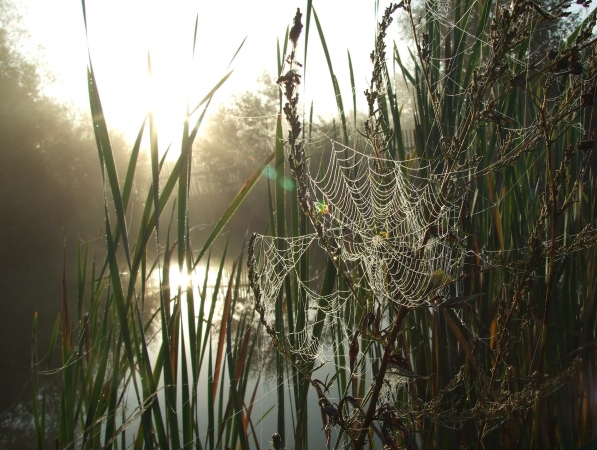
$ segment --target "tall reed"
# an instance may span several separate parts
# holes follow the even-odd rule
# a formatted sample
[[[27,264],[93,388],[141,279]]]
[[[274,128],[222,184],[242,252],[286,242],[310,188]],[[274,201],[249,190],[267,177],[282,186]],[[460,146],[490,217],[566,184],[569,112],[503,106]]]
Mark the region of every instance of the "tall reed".
[[[315,167],[298,102],[301,73],[297,49],[303,25],[300,10],[295,16],[278,81],[285,95],[287,165],[297,185],[292,199],[277,183],[271,204],[273,237],[253,235],[249,251],[249,273],[261,321],[279,353],[278,381],[291,380],[290,395],[295,406],[290,420],[279,406],[279,439],[296,448],[307,448],[307,402],[319,403],[328,448],[332,429],[338,429],[336,447],[364,448],[378,440],[390,448],[589,448],[593,442],[595,409],[591,387],[594,368],[595,310],[595,173],[589,168],[595,146],[591,113],[596,91],[595,11],[545,55],[534,50],[542,24],[565,22],[570,4],[556,3],[547,7],[517,0],[509,5],[473,0],[456,3],[452,10],[439,2],[427,2],[420,18],[409,0],[387,8],[378,29],[370,88],[366,93],[370,118],[362,125],[367,145],[353,152],[349,148],[322,159],[324,166]],[[411,54],[412,64],[405,64],[395,47],[392,57],[415,93],[417,140],[415,152],[407,154],[402,137],[399,102],[386,64],[385,33],[396,11],[405,15],[411,27],[415,50]],[[365,209],[374,197],[362,197],[375,178],[380,210],[385,206],[402,211],[386,193],[401,179],[415,192],[434,192],[428,204],[417,204],[422,219],[409,242],[397,215],[372,214],[368,223],[355,226],[358,215],[346,205]],[[315,21],[329,68],[339,111],[342,143],[350,143],[343,104],[319,19],[309,1],[306,12],[305,48],[312,17]],[[276,148],[276,170],[283,175],[283,147]],[[332,340],[333,356],[322,355],[322,341]],[[331,378],[317,379],[323,366],[329,367]],[[428,260],[432,246],[438,245],[437,262]],[[285,390],[278,388],[278,405],[285,404]],[[375,246],[378,253],[353,248]],[[289,422],[293,424],[293,437],[286,435]],[[283,135],[279,119],[276,136]],[[309,268],[319,267],[319,278]],[[330,301],[341,305],[332,311]],[[414,282],[405,287],[405,276]]]
[[[90,60],[87,73],[90,104],[104,189],[105,232],[106,256],[90,256],[87,243],[79,245],[76,311],[69,310],[65,268],[60,321],[51,340],[53,344],[61,337],[61,389],[57,436],[46,435],[47,408],[45,395],[34,381],[32,388],[37,448],[42,449],[51,441],[56,448],[161,448],[196,448],[249,447],[249,438],[258,446],[249,394],[254,399],[258,383],[251,388],[247,380],[256,343],[251,308],[246,309],[239,321],[232,321],[232,312],[243,299],[241,285],[242,255],[225,279],[228,261],[226,249],[217,266],[215,281],[210,279],[211,245],[260,177],[273,155],[266,158],[238,193],[198,251],[192,246],[189,219],[189,192],[194,142],[213,96],[232,73],[226,74],[207,94],[191,113],[188,108],[182,136],[180,154],[163,184],[159,184],[165,157],[159,158],[157,132],[152,113],[143,123],[131,153],[124,181],[119,180],[93,67]],[[131,231],[131,196],[147,121],[151,156],[152,182],[148,189],[142,213],[135,221],[138,231]],[[33,381],[43,375],[45,370],[35,351],[37,316],[34,322]],[[170,282],[171,267],[190,281],[180,285]],[[219,293],[225,288],[222,318],[215,315]],[[192,274],[200,265],[205,268],[205,278],[197,282]],[[199,412],[206,408],[208,417],[200,419]],[[170,206],[173,215],[162,217]]]
[[[546,9],[532,2],[513,2],[508,7],[490,1],[468,0],[446,9],[441,2],[427,2],[422,18],[417,16],[409,0],[387,8],[378,29],[370,88],[366,95],[368,118],[360,138],[352,135],[321,23],[310,0],[306,5],[305,37],[314,22],[326,57],[339,113],[335,147],[328,154],[316,155],[311,141],[313,108],[307,128],[297,100],[302,71],[307,69],[307,37],[302,69],[297,51],[304,25],[299,10],[278,54],[278,76],[282,89],[274,150],[243,187],[198,253],[193,251],[188,216],[193,143],[213,95],[231,74],[227,74],[192,112],[201,111],[192,127],[185,121],[181,153],[164,185],[159,184],[161,169],[154,118],[149,117],[152,181],[135,234],[126,220],[145,123],[132,150],[124,184],[118,179],[93,68],[89,63],[88,82],[100,167],[105,183],[106,258],[90,257],[87,246],[80,246],[75,315],[70,311],[65,282],[61,317],[51,340],[61,339],[61,390],[58,448],[139,448],[259,448],[252,411],[257,388],[247,385],[257,335],[250,312],[236,325],[229,316],[239,296],[241,257],[225,281],[225,252],[220,261],[211,304],[207,294],[207,272],[201,288],[170,286],[170,266],[191,275],[198,264],[210,265],[209,247],[270,162],[277,176],[270,180],[269,211],[272,248],[266,249],[267,237],[252,237],[248,258],[258,317],[277,350],[277,434],[271,440],[275,448],[305,448],[314,440],[330,447],[449,448],[576,448],[594,445],[592,381],[595,333],[595,174],[589,169],[595,139],[585,131],[594,126],[588,113],[594,103],[596,62],[593,13],[547,56],[533,54],[533,36],[540,23],[564,21],[564,3]],[[421,203],[421,224],[407,247],[395,215],[386,221],[381,213],[371,214],[365,225],[348,222],[339,197],[326,196],[323,180],[331,167],[341,167],[330,180],[346,179],[355,193],[376,178],[382,195],[400,179],[411,188],[435,193],[436,202]],[[412,27],[415,49],[406,65],[395,48],[390,55],[413,90],[416,103],[416,150],[409,152],[402,137],[400,103],[386,61],[385,36],[393,15],[404,14]],[[46,401],[32,383],[37,448],[46,446]],[[159,279],[158,308],[148,318],[145,306],[154,274]],[[452,263],[430,271],[426,250],[434,245],[442,248],[436,260]],[[199,419],[200,383],[207,383],[207,425]],[[215,308],[219,287],[225,287],[224,313],[218,330]],[[321,412],[323,431],[309,427],[308,411],[313,406]],[[291,255],[273,262],[271,274],[261,270],[271,255]],[[373,160],[367,178],[358,178],[361,162]],[[43,370],[33,350],[33,380]],[[268,292],[270,274],[279,275],[279,287]],[[161,217],[170,205],[177,224]],[[377,207],[392,206],[392,197],[383,196]],[[156,358],[150,357],[150,343],[157,342]],[[405,287],[401,281],[409,275],[414,282]]]

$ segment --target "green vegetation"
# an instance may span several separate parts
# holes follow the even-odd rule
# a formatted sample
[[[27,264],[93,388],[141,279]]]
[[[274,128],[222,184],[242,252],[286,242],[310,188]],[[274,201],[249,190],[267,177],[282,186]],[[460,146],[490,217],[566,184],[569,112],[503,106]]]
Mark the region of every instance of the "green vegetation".
[[[547,51],[537,43],[536,32],[546,33],[545,23],[564,23],[550,32],[553,37],[566,32],[567,3],[544,6],[529,2],[496,3],[488,2],[426,2],[422,17],[414,14],[409,1],[388,7],[379,26],[370,89],[365,93],[370,111],[362,133],[367,144],[358,149],[337,144],[330,158],[314,171],[298,105],[301,66],[296,51],[302,16],[298,11],[290,35],[288,65],[278,81],[284,92],[289,168],[297,185],[297,197],[291,200],[292,234],[285,229],[283,191],[276,189],[274,237],[252,235],[249,252],[250,278],[261,320],[281,357],[291,364],[291,396],[296,407],[295,448],[305,448],[307,390],[317,391],[328,447],[331,443],[331,430],[338,430],[335,447],[366,448],[380,442],[387,448],[578,448],[592,440],[594,351],[595,327],[595,192],[593,112],[596,88],[595,12]],[[400,111],[386,64],[385,33],[397,9],[408,18],[415,46],[408,66],[394,48],[393,57],[416,97],[416,150],[408,154],[403,146]],[[328,56],[340,116],[339,141],[352,143],[337,82]],[[328,258],[324,276],[318,280],[309,270],[324,255]],[[313,9],[307,9],[306,34],[313,18],[325,49],[324,33]],[[279,433],[287,443],[284,412],[279,409]],[[281,167],[283,155],[280,144],[276,158]],[[277,372],[287,373],[280,359]]]
[[[0,240],[0,288],[2,300],[0,307],[0,358],[3,367],[0,388],[0,447],[11,448],[29,445],[31,432],[25,426],[30,424],[31,410],[19,408],[18,400],[29,400],[28,375],[31,366],[30,325],[33,313],[37,310],[44,319],[39,322],[39,334],[47,338],[40,341],[40,354],[46,355],[59,302],[62,265],[62,247],[65,240],[74,244],[67,250],[67,273],[74,274],[76,267],[76,239],[95,239],[100,233],[102,217],[101,175],[97,169],[97,155],[89,115],[77,114],[44,93],[43,87],[49,82],[43,63],[24,52],[26,33],[22,30],[18,11],[9,0],[0,0],[0,137]],[[116,164],[126,161],[124,141],[116,132],[112,134]],[[11,439],[12,429],[21,429],[20,438]]]
[[[260,448],[253,408],[260,380],[248,382],[260,332],[267,333],[275,349],[277,409],[277,433],[271,443],[276,448],[307,448],[310,441],[336,448],[578,448],[592,441],[595,413],[592,387],[597,333],[595,291],[595,215],[594,119],[597,71],[593,14],[546,53],[533,47],[534,33],[547,22],[565,22],[567,5],[514,1],[509,5],[466,0],[449,9],[448,3],[428,2],[420,18],[407,1],[387,8],[379,25],[364,125],[357,123],[356,99],[351,98],[355,116],[349,117],[334,74],[322,24],[309,0],[305,14],[304,36],[315,27],[326,56],[340,117],[330,125],[335,143],[322,138],[298,109],[298,89],[306,66],[307,44],[301,66],[297,48],[304,27],[299,10],[278,54],[279,110],[271,152],[248,155],[255,169],[205,241],[194,248],[189,202],[194,143],[210,102],[229,73],[204,98],[184,124],[180,156],[167,175],[163,173],[152,115],[141,129],[120,178],[91,63],[88,72],[90,103],[102,177],[106,258],[91,256],[86,244],[78,249],[76,307],[73,313],[64,289],[61,316],[51,339],[61,346],[61,387],[57,437],[46,435],[48,401],[36,382],[49,362],[37,360],[37,315],[33,333],[33,413],[38,449],[57,438],[57,448]],[[249,277],[255,304],[234,320],[232,312],[243,302],[242,255],[226,274],[226,249],[218,263],[211,262],[210,247],[271,162],[268,174],[269,235],[252,235],[248,252]],[[390,55],[415,100],[416,148],[405,147],[400,106],[385,59]],[[151,181],[141,213],[131,222],[131,191],[139,170],[140,147],[146,125],[150,136]],[[396,49],[386,55],[386,31],[396,13],[407,17],[415,47],[407,64]],[[219,267],[211,300],[208,293],[209,276],[188,285],[170,284],[171,266],[193,279],[192,270],[200,265]],[[253,143],[237,128],[238,143],[212,142],[215,152]],[[261,98],[246,96],[248,104],[270,108],[272,95]],[[321,412],[323,432],[309,422],[308,409]],[[221,317],[215,312],[220,287],[225,291]],[[245,162],[232,169],[242,174]]]

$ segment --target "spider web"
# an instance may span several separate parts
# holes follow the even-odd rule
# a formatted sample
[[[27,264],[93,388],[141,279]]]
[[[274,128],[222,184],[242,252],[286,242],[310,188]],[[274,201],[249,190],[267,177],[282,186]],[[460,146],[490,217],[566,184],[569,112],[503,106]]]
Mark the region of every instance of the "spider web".
[[[361,324],[347,320],[347,314],[359,317],[382,310],[380,328],[389,326],[388,309],[401,306],[409,308],[439,305],[464,294],[460,278],[463,274],[467,258],[475,258],[479,267],[486,268],[492,265],[499,249],[468,250],[460,243],[466,240],[463,223],[464,207],[467,199],[476,198],[478,194],[471,182],[482,169],[475,163],[446,170],[446,160],[439,153],[442,144],[430,134],[419,150],[421,155],[436,154],[437,159],[417,157],[401,161],[379,158],[370,146],[362,151],[331,140],[332,148],[329,155],[324,155],[319,170],[311,170],[308,176],[310,210],[316,211],[324,236],[334,250],[325,255],[321,236],[314,232],[298,237],[277,237],[258,235],[254,243],[258,258],[257,271],[262,292],[265,321],[273,327],[276,308],[287,300],[287,280],[299,294],[303,308],[294,308],[302,315],[302,328],[278,336],[290,352],[307,362],[334,363],[333,374],[343,370],[358,378],[370,376],[375,355],[363,355],[355,367],[343,364],[335,345],[348,349]],[[511,140],[515,146],[532,139],[537,126],[536,118],[509,116],[503,112],[496,125],[500,150],[505,141]],[[462,31],[470,41],[488,45],[489,35],[471,35],[470,26],[448,18],[455,16],[448,1],[438,1],[426,20],[435,21],[441,29]],[[322,296],[323,270],[311,270],[309,279],[301,279],[300,260],[308,257],[308,264],[323,269],[321,260],[330,255],[345,276],[337,276],[333,292]],[[411,377],[428,375],[407,373],[389,365],[379,401],[395,403],[397,389]],[[441,51],[432,51],[428,64],[441,75],[429,88],[435,92],[442,91],[452,78],[445,58],[432,56],[443,53],[446,40],[434,43]],[[545,58],[543,48],[528,51],[524,56],[509,54],[510,61],[526,71]],[[476,211],[474,203],[468,212],[472,215],[487,214],[490,209],[497,208],[511,192],[512,188],[483,199],[484,206]],[[565,91],[564,79],[555,78],[554,97],[549,98],[552,110],[557,111],[557,100]],[[470,105],[465,99],[453,125],[452,136],[458,135],[464,125],[458,119],[465,116]],[[524,183],[542,155],[537,153],[515,183]],[[475,154],[474,143],[483,136],[472,130],[468,138],[467,157]],[[454,96],[467,97],[466,86],[459,85]],[[452,57],[468,52],[469,48],[453,48]],[[524,254],[528,248],[511,248],[502,251]],[[476,338],[476,332],[461,320],[461,324]],[[495,159],[481,168],[488,174]],[[582,132],[582,124],[578,121],[571,126]],[[324,332],[315,336],[318,327],[324,327]],[[424,25],[419,23],[417,32],[424,30]],[[530,103],[526,94],[523,102]],[[436,120],[434,126],[442,128]]]
[[[260,253],[257,271],[260,277],[266,321],[273,325],[276,301],[284,301],[284,281],[289,275],[303,294],[305,328],[286,338],[290,350],[304,359],[325,361],[331,350],[323,341],[313,338],[313,328],[323,319],[329,325],[341,325],[344,343],[349,343],[354,331],[345,326],[342,316],[349,302],[356,302],[363,311],[373,311],[377,306],[402,305],[409,307],[442,302],[459,293],[460,283],[455,282],[461,273],[467,252],[460,246],[462,231],[460,219],[463,195],[457,192],[442,192],[442,177],[435,175],[437,167],[432,164],[423,165],[420,159],[398,161],[377,158],[333,141],[332,150],[324,169],[318,176],[309,178],[310,187],[317,200],[314,205],[327,238],[336,248],[335,257],[353,286],[338,283],[333,293],[324,296],[320,294],[320,274],[308,280],[300,280],[299,261],[310,250],[315,253],[319,244],[318,234],[313,233],[298,237],[284,238],[259,235],[255,242],[256,251]],[[471,168],[450,173],[450,184],[470,177]]]

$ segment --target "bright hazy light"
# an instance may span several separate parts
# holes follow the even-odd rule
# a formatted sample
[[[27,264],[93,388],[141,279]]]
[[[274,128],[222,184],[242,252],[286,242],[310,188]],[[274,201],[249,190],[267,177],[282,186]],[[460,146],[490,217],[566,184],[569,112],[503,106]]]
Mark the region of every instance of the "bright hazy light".
[[[161,152],[171,143],[174,155],[178,150],[187,101],[192,109],[230,69],[235,69],[233,74],[215,98],[214,102],[225,102],[231,93],[251,89],[262,72],[266,70],[273,74],[277,72],[277,38],[282,46],[285,29],[291,23],[298,5],[305,14],[306,3],[285,0],[233,1],[189,1],[167,2],[152,0],[134,1],[86,0],[89,49],[108,125],[123,131],[130,141],[134,140],[145,115],[150,107],[154,108]],[[30,0],[25,3],[25,24],[31,31],[33,44],[43,45],[45,58],[59,81],[47,88],[51,94],[82,109],[88,109],[86,74],[88,56],[81,2],[77,0]],[[375,1],[357,0],[327,0],[313,2],[323,29],[346,108],[352,109],[352,100],[347,51],[351,53],[356,85],[357,108],[365,109],[364,91],[370,78],[371,66],[369,55],[373,47],[376,26]],[[332,83],[316,26],[312,19],[309,39],[305,91],[301,96],[306,109],[314,99],[315,115],[328,115],[337,112]],[[152,57],[153,80],[150,84],[147,69],[148,53]],[[196,16],[198,19],[197,46],[193,57],[193,36]],[[299,47],[299,61],[304,57],[304,32]],[[228,65],[246,36],[246,41],[233,63]],[[398,39],[394,24],[388,34],[391,39]],[[389,3],[380,1],[379,16]]]
[[[169,285],[172,296],[176,296],[176,292],[179,288],[183,290],[192,285],[195,288],[202,288],[205,282],[205,278],[207,274],[207,287],[213,287],[216,282],[219,267],[211,267],[208,273],[204,265],[198,265],[189,277],[186,263],[181,270],[173,260],[169,269]],[[162,274],[162,270],[155,270],[153,277],[153,281],[156,287],[163,283]],[[229,275],[228,271],[224,269],[222,276],[222,283],[227,283]]]
[[[179,270],[178,265],[170,268],[169,272],[170,284],[170,288],[173,292],[179,289],[186,290],[191,284],[191,280],[193,280],[193,284],[197,285],[198,278],[194,272],[190,278],[188,272],[188,271],[185,265],[182,270]]]
[[[169,270],[169,276],[170,300],[174,299],[178,294],[178,290],[181,289],[181,306],[183,315],[187,315],[187,288],[192,286],[193,290],[195,315],[199,313],[202,300],[200,294],[205,284],[206,290],[204,307],[207,315],[211,305],[219,269],[217,266],[212,266],[208,272],[204,265],[197,266],[189,278],[189,275],[185,264],[180,271],[177,264],[172,264]],[[227,289],[230,276],[229,270],[224,269],[222,275],[218,292],[215,310],[221,315],[224,297]],[[158,290],[161,282],[163,285],[162,272],[156,271],[153,276],[153,284]],[[171,309],[174,308],[174,301],[170,305]]]

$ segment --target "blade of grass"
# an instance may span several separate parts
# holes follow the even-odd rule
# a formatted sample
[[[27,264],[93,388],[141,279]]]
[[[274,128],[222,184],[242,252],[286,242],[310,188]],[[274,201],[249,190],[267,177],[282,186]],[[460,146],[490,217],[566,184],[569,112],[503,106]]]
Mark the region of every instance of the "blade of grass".
[[[195,268],[208,249],[212,244],[246,197],[251,190],[263,174],[269,164],[274,158],[274,152],[272,152],[262,163],[245,183],[230,204],[225,212],[221,217],[195,260],[192,268]]]
[[[99,93],[99,91],[93,69],[91,58],[87,69],[89,98],[96,143],[99,155],[101,172],[105,184],[105,174],[107,173],[112,198],[117,217],[117,227],[122,235],[123,244],[129,270],[131,269],[131,263],[128,238],[125,219],[125,210],[122,198],[114,159]]]
[[[247,436],[243,429],[242,408],[236,383],[235,376],[233,372],[234,362],[232,359],[232,344],[231,337],[232,315],[230,314],[222,317],[222,324],[226,317],[227,323],[226,329],[227,347],[229,351],[227,352],[228,362],[228,366],[230,381],[230,395],[232,398],[235,411],[234,416],[236,420],[236,425],[241,448],[248,449],[249,447]],[[234,272],[235,267],[233,266],[228,289],[227,297],[226,302],[231,294],[233,283]],[[248,340],[246,340],[246,344],[248,347]],[[245,344],[243,344],[243,348],[245,348]],[[241,356],[243,353],[241,350]]]
[[[38,450],[43,450],[45,442],[45,432],[44,415],[43,406],[41,414],[40,414],[38,402],[39,392],[37,382],[37,367],[38,363],[37,354],[37,331],[38,315],[36,311],[34,314],[31,341],[31,379],[32,399],[32,403],[34,424],[36,445]],[[45,396],[44,394],[41,401],[45,404]]]
[[[213,390],[214,397],[211,398],[214,403],[216,399],[215,395],[218,389],[219,377],[222,362],[223,358],[224,348],[226,344],[226,329],[228,325],[227,319],[230,314],[230,309],[232,298],[232,279],[231,279],[225,299],[223,307],[222,317],[219,334],[218,344],[216,352],[216,359]],[[234,272],[237,263],[234,263],[232,272]]]
[[[344,142],[347,147],[349,145],[346,121],[342,98],[339,88],[338,82],[333,70],[331,59],[321,25],[314,7],[312,6],[313,17],[314,17],[316,26],[319,34],[321,43],[323,48],[332,82],[339,114],[341,118]]]

